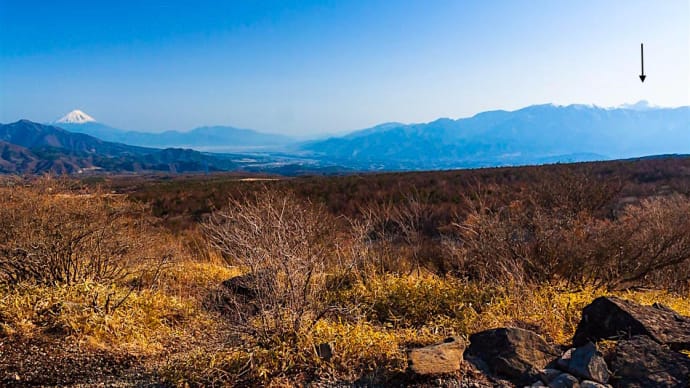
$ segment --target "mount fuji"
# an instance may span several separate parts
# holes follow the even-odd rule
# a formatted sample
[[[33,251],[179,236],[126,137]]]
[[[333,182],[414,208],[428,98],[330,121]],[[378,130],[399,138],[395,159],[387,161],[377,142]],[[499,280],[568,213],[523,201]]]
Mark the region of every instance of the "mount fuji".
[[[94,118],[80,110],[77,109],[70,112],[61,118],[54,122],[57,124],[82,124],[90,122],[97,122]]]
[[[89,135],[105,141],[117,142],[121,142],[120,139],[128,132],[124,130],[114,128],[104,124],[100,123],[93,117],[79,109],[75,109],[52,123],[48,123],[48,125],[53,125],[72,132],[81,133]]]

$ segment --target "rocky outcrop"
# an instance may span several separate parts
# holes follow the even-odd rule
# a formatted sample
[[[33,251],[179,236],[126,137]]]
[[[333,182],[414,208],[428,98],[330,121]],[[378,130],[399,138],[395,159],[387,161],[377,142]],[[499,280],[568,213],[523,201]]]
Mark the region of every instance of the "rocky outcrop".
[[[507,381],[518,386],[541,387],[580,387],[593,388],[624,387],[628,388],[657,387],[690,387],[690,358],[677,350],[690,348],[690,318],[682,316],[664,305],[644,306],[614,297],[603,297],[595,300],[583,310],[582,318],[573,341],[574,347],[563,352],[548,343],[535,333],[527,330],[514,328],[502,328],[484,331],[470,336],[470,343],[465,353],[465,359],[496,381]],[[615,347],[607,351],[606,357],[598,349],[597,342],[603,339],[618,341]]]
[[[645,387],[672,387],[685,388],[690,387],[690,358],[654,341],[650,336],[639,335],[618,342],[615,350],[608,363],[613,373],[612,384],[616,387],[640,388]]]
[[[412,349],[408,351],[408,364],[411,372],[421,375],[435,375],[455,372],[460,369],[463,358],[463,353],[465,349],[464,341],[460,338],[452,337],[447,339],[442,343],[421,348]]]
[[[546,342],[542,337],[531,331],[515,328],[498,328],[477,333],[470,336],[470,344],[464,356],[479,369],[510,381],[515,384],[524,385],[530,384],[539,378],[540,371],[560,355],[558,349]]]
[[[673,350],[690,349],[690,318],[681,316],[672,310],[662,305],[644,306],[615,297],[601,297],[596,299],[583,310],[582,317],[573,339],[573,344],[578,347],[590,341],[594,342],[604,339],[622,339],[637,335],[645,335],[659,343],[669,345]]]

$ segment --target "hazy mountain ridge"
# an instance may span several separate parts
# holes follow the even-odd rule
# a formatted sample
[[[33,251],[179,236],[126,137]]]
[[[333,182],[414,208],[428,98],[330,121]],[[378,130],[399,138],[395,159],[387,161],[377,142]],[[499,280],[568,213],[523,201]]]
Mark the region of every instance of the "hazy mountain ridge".
[[[405,168],[424,169],[516,164],[534,164],[546,159],[552,162],[620,158],[669,153],[686,153],[690,147],[690,107],[633,109],[610,108],[582,105],[559,106],[546,104],[530,106],[516,111],[491,111],[456,120],[442,119],[423,124],[396,125],[366,129],[341,137],[303,144],[301,149],[342,161],[361,163],[379,163],[385,167],[401,166]]]
[[[85,121],[81,122],[70,122],[54,123],[59,127],[69,131],[87,134],[103,140],[139,146],[162,148],[174,147],[195,148],[210,148],[222,146],[228,149],[241,149],[247,147],[279,147],[295,142],[293,138],[278,134],[258,132],[254,130],[237,128],[229,126],[206,126],[198,127],[188,131],[182,131],[170,130],[162,132],[153,132],[131,131],[114,128],[96,121]]]

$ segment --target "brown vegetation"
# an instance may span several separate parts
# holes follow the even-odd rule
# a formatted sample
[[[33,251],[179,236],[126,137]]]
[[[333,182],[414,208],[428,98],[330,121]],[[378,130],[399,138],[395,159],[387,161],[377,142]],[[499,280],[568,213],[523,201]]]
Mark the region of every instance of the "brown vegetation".
[[[126,355],[131,368],[112,369],[124,379],[133,367],[150,381],[175,385],[290,385],[313,381],[328,382],[361,380],[376,384],[399,379],[407,365],[405,349],[498,326],[527,327],[564,346],[575,332],[581,308],[600,295],[613,294],[648,304],[659,301],[684,314],[690,314],[690,161],[673,159],[504,169],[295,179],[251,183],[222,177],[140,181],[132,179],[96,182],[6,179],[0,187],[0,335],[2,343],[33,344],[52,354],[69,354],[78,345],[87,358],[115,354]],[[0,345],[0,381],[4,383],[70,384],[89,381],[87,377],[30,373],[20,354]],[[333,351],[327,358],[321,350],[326,344]]]

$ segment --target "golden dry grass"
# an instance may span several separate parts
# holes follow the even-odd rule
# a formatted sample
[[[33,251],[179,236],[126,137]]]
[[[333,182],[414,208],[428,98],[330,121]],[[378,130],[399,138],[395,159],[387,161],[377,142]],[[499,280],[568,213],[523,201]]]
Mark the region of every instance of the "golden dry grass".
[[[234,271],[208,263],[188,262],[177,263],[160,281],[162,287],[137,290],[124,285],[84,282],[79,284],[50,286],[30,284],[20,284],[14,287],[0,290],[0,310],[2,314],[2,330],[4,334],[30,337],[35,335],[54,334],[66,336],[75,341],[84,342],[94,347],[145,355],[156,354],[192,335],[202,327],[212,331],[216,326],[217,316],[202,309],[199,297],[205,293],[201,289],[207,284],[217,284]]]

